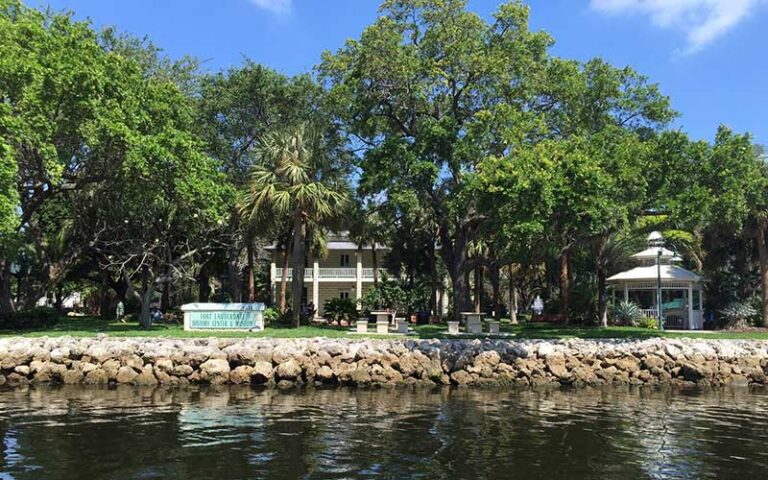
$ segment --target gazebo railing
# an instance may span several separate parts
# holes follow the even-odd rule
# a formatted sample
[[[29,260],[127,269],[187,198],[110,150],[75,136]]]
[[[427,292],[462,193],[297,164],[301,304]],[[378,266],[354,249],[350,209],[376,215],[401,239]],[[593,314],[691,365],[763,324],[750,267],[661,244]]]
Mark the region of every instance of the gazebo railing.
[[[642,311],[643,315],[647,318],[654,318],[658,319],[658,310],[656,309],[642,309]]]

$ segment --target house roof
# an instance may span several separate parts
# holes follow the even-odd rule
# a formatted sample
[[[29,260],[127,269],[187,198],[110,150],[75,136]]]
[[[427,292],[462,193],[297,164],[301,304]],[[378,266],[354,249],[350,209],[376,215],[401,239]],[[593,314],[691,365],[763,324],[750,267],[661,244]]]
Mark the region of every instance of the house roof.
[[[358,250],[358,244],[349,239],[349,233],[347,232],[329,233],[327,240],[327,248],[329,251],[336,250]],[[376,243],[376,250],[388,250],[388,246]],[[276,243],[266,247],[266,250],[280,250]],[[371,250],[371,245],[363,245],[362,250]]]
[[[608,278],[608,282],[637,281],[656,281],[658,277],[657,265],[647,266],[637,267],[630,270],[619,273]],[[660,265],[661,280],[697,283],[701,281],[702,277],[690,271],[675,265]]]

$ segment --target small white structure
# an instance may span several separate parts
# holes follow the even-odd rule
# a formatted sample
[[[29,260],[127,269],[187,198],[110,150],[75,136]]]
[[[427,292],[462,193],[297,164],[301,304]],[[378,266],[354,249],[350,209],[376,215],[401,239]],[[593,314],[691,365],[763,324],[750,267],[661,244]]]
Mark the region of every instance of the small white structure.
[[[377,334],[389,334],[389,321],[390,311],[374,311],[370,313],[376,318],[376,328]]]
[[[482,334],[482,314],[474,312],[463,312],[460,314],[464,317],[466,324],[466,332],[472,334]]]
[[[197,303],[183,305],[181,309],[184,313],[184,329],[188,331],[202,330],[217,331],[261,331],[265,329],[264,324],[263,313],[266,305],[260,303],[248,304],[233,304]]]
[[[631,256],[641,265],[630,270],[619,273],[607,279],[614,292],[614,300],[619,299],[636,303],[640,306],[647,317],[659,319],[658,287],[661,280],[661,305],[665,328],[690,330],[703,329],[703,278],[695,273],[671,263],[677,259],[675,252],[663,247],[663,239],[657,231],[648,236],[649,248]]]
[[[368,320],[369,319],[365,318],[364,319],[360,319],[356,321],[356,333],[361,334],[367,334],[368,332]]]

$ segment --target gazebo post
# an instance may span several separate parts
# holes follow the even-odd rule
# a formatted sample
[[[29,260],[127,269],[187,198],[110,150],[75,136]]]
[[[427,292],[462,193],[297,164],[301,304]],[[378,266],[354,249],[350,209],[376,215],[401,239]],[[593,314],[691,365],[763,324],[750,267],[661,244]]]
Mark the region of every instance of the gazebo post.
[[[624,283],[624,300],[625,302],[629,302],[629,293],[628,284],[626,283]]]
[[[693,331],[693,295],[692,297],[693,291],[693,284],[689,282],[688,287],[688,297],[687,301],[688,313],[688,329]]]

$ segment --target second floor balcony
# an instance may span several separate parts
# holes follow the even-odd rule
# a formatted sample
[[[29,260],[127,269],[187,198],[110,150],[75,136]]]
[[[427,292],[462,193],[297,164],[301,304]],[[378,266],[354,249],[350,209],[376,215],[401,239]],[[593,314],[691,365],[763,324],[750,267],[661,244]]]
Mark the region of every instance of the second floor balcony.
[[[343,267],[341,268],[319,268],[319,275],[318,280],[338,280],[357,281],[357,269],[353,267]],[[374,275],[374,268],[363,268],[361,278],[364,281],[373,281]],[[307,267],[304,272],[304,281],[314,281],[314,269],[311,267]],[[274,281],[278,281],[282,278],[283,268],[276,268]],[[288,280],[292,280],[292,274],[293,268],[287,269],[287,276]],[[379,279],[385,273],[385,269],[379,269]]]

